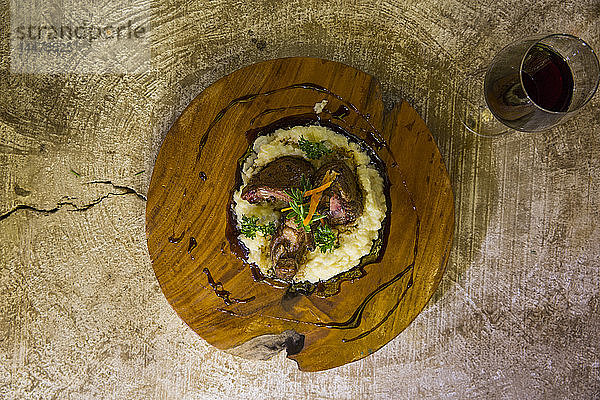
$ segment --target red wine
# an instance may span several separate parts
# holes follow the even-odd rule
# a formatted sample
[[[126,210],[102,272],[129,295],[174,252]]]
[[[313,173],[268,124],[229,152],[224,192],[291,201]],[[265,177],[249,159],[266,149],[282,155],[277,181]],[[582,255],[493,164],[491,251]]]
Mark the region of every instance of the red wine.
[[[510,128],[522,131],[533,131],[556,124],[563,116],[562,112],[568,111],[573,96],[574,80],[569,64],[561,55],[546,45],[538,43],[529,48],[529,43],[525,41],[515,46],[505,48],[493,61],[486,75],[484,87],[485,98],[489,109],[498,120]]]
[[[565,59],[549,47],[542,44],[536,44],[528,53],[524,61],[521,76],[524,88],[527,94],[532,101],[540,107],[550,111],[559,112],[564,112],[568,110],[571,100],[573,92],[573,76],[570,68]]]

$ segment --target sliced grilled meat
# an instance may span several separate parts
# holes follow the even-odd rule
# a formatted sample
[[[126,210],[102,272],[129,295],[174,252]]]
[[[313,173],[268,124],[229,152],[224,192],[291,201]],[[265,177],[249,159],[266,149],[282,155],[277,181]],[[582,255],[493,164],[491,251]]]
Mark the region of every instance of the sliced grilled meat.
[[[292,280],[305,253],[308,249],[314,247],[313,242],[312,235],[306,232],[303,228],[298,226],[295,220],[287,219],[284,217],[279,226],[277,232],[273,235],[270,247],[271,254],[271,258],[274,268],[275,276],[280,279],[288,281]]]
[[[287,203],[290,199],[285,190],[292,188],[297,188],[301,187],[301,180],[303,175],[309,183],[314,173],[314,169],[310,163],[301,157],[289,156],[284,156],[273,161],[264,166],[258,173],[251,177],[247,185],[243,188],[241,198],[253,204],[263,201],[274,201],[279,200]]]
[[[316,173],[313,181],[315,185],[319,185],[325,175],[329,171],[334,171],[338,174],[330,187],[324,191],[318,207],[319,212],[327,216],[327,220],[330,226],[342,225],[352,223],[362,214],[363,208],[363,203],[362,194],[358,182],[356,174],[343,160],[335,159],[324,164]]]

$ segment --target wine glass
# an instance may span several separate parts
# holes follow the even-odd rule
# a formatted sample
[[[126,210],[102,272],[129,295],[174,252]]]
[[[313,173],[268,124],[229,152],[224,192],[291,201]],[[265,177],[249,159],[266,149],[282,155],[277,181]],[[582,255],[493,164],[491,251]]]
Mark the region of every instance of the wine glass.
[[[465,79],[468,105],[463,123],[468,130],[480,136],[497,136],[514,130],[526,132],[542,131],[551,128],[577,112],[590,100],[596,91],[600,80],[600,68],[598,58],[590,46],[581,39],[568,34],[551,34],[517,41],[503,48],[494,58],[483,76],[483,70],[473,74]]]

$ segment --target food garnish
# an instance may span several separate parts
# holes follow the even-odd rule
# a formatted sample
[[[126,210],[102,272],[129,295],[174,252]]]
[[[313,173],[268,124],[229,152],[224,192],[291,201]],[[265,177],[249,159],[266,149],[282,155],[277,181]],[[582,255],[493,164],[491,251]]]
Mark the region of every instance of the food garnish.
[[[334,179],[332,179],[328,182],[327,182],[316,188],[308,190],[304,192],[303,197],[308,197],[318,193],[322,192],[329,187],[333,183]],[[292,210],[292,207],[288,207],[281,210],[283,212],[287,211]],[[333,171],[329,171],[331,172],[337,176],[337,172]],[[309,203],[304,203],[304,205],[310,205],[310,201]],[[326,179],[323,180],[326,181]]]
[[[302,188],[292,188],[286,191],[290,198],[289,207],[285,208],[280,211],[284,212],[289,211],[286,217],[289,219],[295,219],[299,227],[304,228],[306,232],[310,232],[310,224],[326,217],[315,212],[324,190],[328,188],[333,182],[338,174],[334,171],[328,171],[322,180],[321,186],[311,189],[307,181],[303,178],[302,181]],[[304,198],[310,196],[310,203],[304,203]]]
[[[322,253],[326,253],[328,251],[333,252],[334,248],[340,247],[337,242],[337,238],[335,234],[327,224],[321,224],[313,230],[315,245],[319,248]]]
[[[337,172],[333,171],[327,171],[330,172],[334,175],[333,179],[330,179],[328,182],[327,179],[322,180],[326,182],[322,184],[322,185],[314,189],[309,190],[304,193],[304,197],[312,196],[314,194],[322,192],[330,186],[333,182],[335,180],[335,176],[337,176]]]
[[[303,228],[306,232],[310,232],[310,224],[321,219],[325,218],[325,216],[313,213],[313,215],[305,222],[308,216],[309,210],[307,204],[303,203],[306,190],[293,188],[286,191],[290,198],[289,207],[281,211],[289,211],[286,218],[295,220],[299,228]]]
[[[328,154],[332,152],[332,150],[327,148],[324,144],[324,141],[318,142],[314,142],[307,140],[303,136],[299,139],[298,144],[300,148],[306,155],[309,159],[313,159],[315,160],[320,158],[324,155]]]
[[[311,197],[309,209],[308,214],[303,221],[304,225],[308,225],[316,211],[316,209],[323,194],[323,191],[331,185],[335,179],[338,174],[334,171],[328,171],[325,175],[322,180],[322,184],[318,188],[305,192],[304,197],[308,196],[310,191],[310,197]]]
[[[272,235],[275,231],[275,223],[271,222],[267,224],[259,224],[258,222],[259,218],[253,216],[249,217],[243,214],[241,224],[241,234],[253,240],[256,236],[257,232],[260,232],[263,236]]]

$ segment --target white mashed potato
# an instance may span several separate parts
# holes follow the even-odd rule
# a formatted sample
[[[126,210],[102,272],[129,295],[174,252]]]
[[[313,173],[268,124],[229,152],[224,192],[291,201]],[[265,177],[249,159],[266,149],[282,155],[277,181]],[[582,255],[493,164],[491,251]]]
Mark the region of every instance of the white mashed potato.
[[[239,190],[234,193],[234,210],[240,225],[241,215],[260,217],[259,223],[266,223],[279,220],[281,212],[275,210],[268,204],[253,205],[241,199],[241,191],[252,176],[268,163],[285,155],[294,155],[306,158],[304,153],[298,146],[298,140],[302,137],[310,141],[318,142],[322,141],[330,149],[341,148],[349,150],[357,167],[358,180],[363,194],[364,210],[360,217],[352,224],[340,227],[339,238],[339,247],[332,252],[323,253],[318,249],[306,253],[305,262],[301,264],[294,278],[296,282],[306,281],[313,282],[324,281],[352,268],[359,264],[361,258],[370,252],[373,242],[377,237],[386,213],[386,204],[383,179],[375,168],[369,164],[371,158],[355,143],[351,142],[345,137],[328,128],[320,126],[298,126],[287,129],[279,129],[271,134],[258,137],[254,144],[253,151],[246,160],[241,171],[243,183]],[[249,250],[248,263],[255,263],[264,275],[271,276],[272,266],[269,252],[270,236],[265,237],[258,233],[254,240],[241,235],[240,239]],[[321,164],[320,160],[309,160],[318,169]]]

